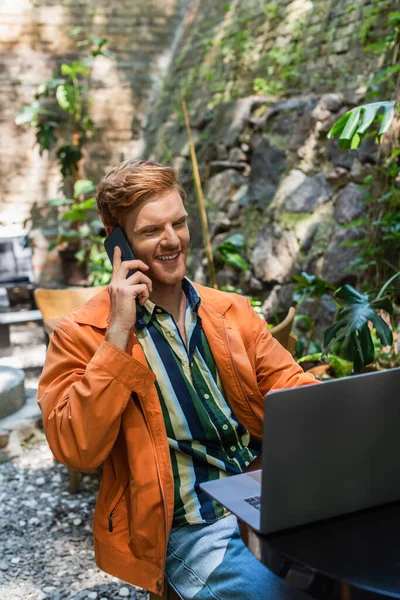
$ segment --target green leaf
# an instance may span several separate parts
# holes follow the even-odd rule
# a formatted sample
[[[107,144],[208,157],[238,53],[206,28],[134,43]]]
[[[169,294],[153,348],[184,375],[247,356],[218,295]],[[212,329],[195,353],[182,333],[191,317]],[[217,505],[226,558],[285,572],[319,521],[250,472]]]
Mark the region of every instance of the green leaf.
[[[322,358],[323,354],[322,352],[317,352],[319,353],[315,353],[304,356],[297,360],[297,363],[300,364],[303,362],[314,362],[319,360]]]
[[[383,110],[383,116],[380,128],[378,134],[378,139],[391,128],[394,115],[395,101],[383,101],[362,105],[351,110],[346,113],[334,124],[328,134],[328,138],[335,137],[339,138],[339,146],[343,149],[354,149],[359,146],[363,138],[374,122],[377,118],[380,111]],[[397,72],[398,68],[397,65],[392,68],[391,73]]]
[[[67,220],[76,221],[84,221],[85,219],[85,214],[78,210],[70,210],[72,211],[68,211],[62,215],[62,218]]]
[[[327,357],[331,366],[334,371],[336,378],[340,378],[349,376],[353,370],[353,363],[349,361],[334,354],[328,354]]]
[[[244,271],[249,269],[250,265],[237,253],[229,252],[225,252],[227,253],[221,253],[223,258],[226,263],[232,266]]]
[[[59,207],[73,204],[74,200],[73,199],[65,198],[59,197],[61,198],[55,198],[48,200],[48,201],[49,206],[55,207]]]
[[[386,103],[384,107],[384,112],[382,122],[378,134],[379,140],[385,132],[386,133],[391,128],[394,116],[394,102],[390,103]]]
[[[75,182],[74,187],[74,197],[76,197],[80,195],[80,194],[84,194],[91,193],[95,191],[95,187],[92,181],[90,180],[83,179],[79,179]]]
[[[346,125],[350,117],[351,111],[349,111],[340,117],[340,118],[332,127],[328,134],[327,135],[328,139],[339,136],[342,132]]]
[[[363,361],[362,359],[363,365],[371,364],[374,361],[375,355],[374,345],[372,339],[371,333],[367,323],[359,329],[358,336],[362,353]]]
[[[399,275],[400,277],[400,271],[399,271],[388,280],[382,287],[378,294],[377,299],[377,300],[381,298],[388,287]]]
[[[377,336],[384,346],[391,345],[393,339],[392,330],[375,310],[384,310],[390,314],[393,308],[388,298],[380,298],[370,301],[368,295],[360,293],[351,286],[347,284],[338,289],[335,295],[344,302],[339,310],[336,322],[325,330],[324,337],[324,346],[326,350],[335,342],[341,345],[341,352],[353,360],[356,372],[374,360],[375,352],[368,323],[372,323],[376,330]]]
[[[69,114],[74,115],[74,104],[75,106],[74,97],[74,91],[72,86],[68,84],[62,84],[57,87],[56,92],[56,98],[58,103],[63,110]]]
[[[342,140],[350,141],[357,129],[360,116],[361,112],[361,108],[359,107],[350,111],[350,116],[339,138]]]
[[[66,76],[69,76],[71,79],[77,77],[78,75],[82,75],[86,77],[89,75],[89,71],[87,67],[83,63],[79,61],[75,61],[70,64],[63,63],[61,66],[61,73]]]

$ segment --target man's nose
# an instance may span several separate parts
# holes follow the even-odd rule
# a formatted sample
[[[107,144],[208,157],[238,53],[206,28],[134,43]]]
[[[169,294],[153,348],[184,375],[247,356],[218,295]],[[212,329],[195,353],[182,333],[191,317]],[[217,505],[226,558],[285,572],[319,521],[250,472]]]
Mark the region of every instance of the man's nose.
[[[179,245],[179,238],[175,230],[172,225],[169,225],[165,227],[164,232],[163,241],[165,245],[174,246],[172,247]]]

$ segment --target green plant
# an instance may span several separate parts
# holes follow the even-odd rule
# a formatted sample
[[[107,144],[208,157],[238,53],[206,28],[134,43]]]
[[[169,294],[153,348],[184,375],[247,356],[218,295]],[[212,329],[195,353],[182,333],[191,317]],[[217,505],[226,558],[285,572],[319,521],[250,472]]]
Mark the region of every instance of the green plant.
[[[396,103],[393,101],[383,101],[364,105],[355,108],[345,113],[333,126],[328,134],[328,138],[335,137],[339,138],[339,145],[341,149],[355,149],[359,147],[364,137],[369,134],[371,126],[375,124],[378,119],[381,119],[380,125],[377,136],[379,143],[383,135],[391,129],[392,124],[395,112]],[[380,110],[384,112],[380,116]],[[399,104],[396,109],[400,110]]]
[[[400,273],[397,273],[383,286],[375,299],[371,300],[367,294],[360,293],[351,286],[347,284],[337,290],[335,295],[341,302],[337,317],[336,322],[326,329],[324,336],[324,345],[326,354],[333,345],[339,348],[341,356],[354,363],[354,371],[359,372],[364,367],[375,360],[375,347],[372,339],[369,322],[375,327],[376,335],[382,346],[391,346],[393,342],[393,335],[390,327],[377,312],[382,310],[391,315],[393,314],[393,307],[388,297],[384,296],[385,291]]]
[[[379,288],[389,276],[400,269],[400,256],[398,251],[400,242],[400,190],[398,186],[398,182],[400,175],[400,167],[399,163],[400,149],[387,149],[387,157],[382,156],[375,166],[371,167],[371,174],[366,177],[363,186],[366,190],[364,199],[365,209],[364,215],[348,224],[347,227],[358,227],[365,234],[358,239],[344,243],[343,245],[357,247],[359,251],[357,257],[349,264],[349,268],[359,272],[361,281],[369,282],[373,279],[375,287]]]
[[[49,249],[57,247],[61,250],[68,249],[74,251],[77,263],[87,263],[89,274],[89,283],[93,285],[103,285],[109,282],[112,270],[103,247],[104,237],[99,234],[104,224],[96,217],[94,192],[95,188],[92,181],[80,179],[75,182],[73,189],[73,198],[60,197],[48,200],[49,206],[57,208],[59,215],[59,231],[57,240],[49,245]]]
[[[213,254],[217,256],[223,262],[243,271],[248,270],[250,266],[240,253],[246,250],[246,244],[243,234],[237,233],[230,236],[213,250]]]
[[[314,301],[312,307],[310,318],[305,315],[297,315],[297,321],[299,321],[301,316],[308,332],[306,343],[302,349],[305,354],[309,353],[310,347],[314,334],[318,307],[321,297],[326,294],[332,294],[335,288],[332,284],[314,275],[311,275],[305,272],[301,272],[301,274],[292,276],[296,285],[293,299],[300,305],[308,298],[312,298]]]
[[[89,95],[89,83],[92,61],[95,56],[110,54],[104,47],[107,41],[105,38],[94,38],[90,40],[82,40],[77,44],[90,46],[89,54],[84,60],[67,62],[63,63],[50,79],[45,81],[38,86],[32,103],[18,110],[15,119],[17,125],[28,125],[35,130],[37,143],[41,154],[45,151],[54,151],[60,166],[60,171],[64,179],[70,176],[74,179],[78,179],[80,175],[80,164],[82,157],[82,149],[84,145],[94,134],[94,125],[90,115],[90,109],[91,99]]]
[[[348,376],[352,373],[353,369],[353,363],[341,357],[331,353],[325,354],[321,351],[322,352],[316,352],[312,354],[304,356],[298,359],[297,361],[300,365],[307,362],[312,362],[323,361],[330,366],[336,378],[340,378]]]

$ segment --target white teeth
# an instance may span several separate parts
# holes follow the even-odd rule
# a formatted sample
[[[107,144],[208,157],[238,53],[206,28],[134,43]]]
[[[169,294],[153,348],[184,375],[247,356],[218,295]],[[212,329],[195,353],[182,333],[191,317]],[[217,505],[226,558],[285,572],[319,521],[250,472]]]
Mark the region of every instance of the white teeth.
[[[168,256],[161,256],[157,257],[158,259],[163,260],[172,260],[176,258],[179,254],[180,253],[176,253],[176,254]]]

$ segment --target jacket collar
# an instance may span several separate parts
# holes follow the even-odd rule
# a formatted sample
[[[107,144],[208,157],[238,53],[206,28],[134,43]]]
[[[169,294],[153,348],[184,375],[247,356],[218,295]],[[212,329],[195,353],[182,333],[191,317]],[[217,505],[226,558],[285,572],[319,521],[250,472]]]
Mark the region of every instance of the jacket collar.
[[[75,322],[84,325],[89,325],[96,328],[103,329],[107,329],[110,310],[110,299],[107,285],[107,287],[85,304],[79,307],[72,312],[72,316]],[[192,282],[197,291],[201,299],[200,312],[205,308],[222,316],[232,304],[230,295],[220,291]]]

